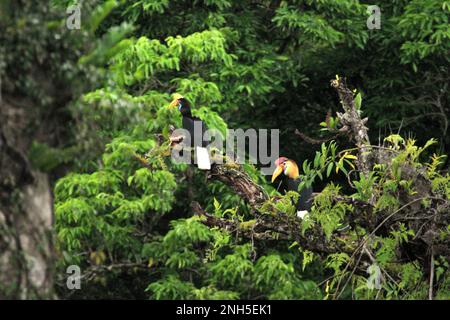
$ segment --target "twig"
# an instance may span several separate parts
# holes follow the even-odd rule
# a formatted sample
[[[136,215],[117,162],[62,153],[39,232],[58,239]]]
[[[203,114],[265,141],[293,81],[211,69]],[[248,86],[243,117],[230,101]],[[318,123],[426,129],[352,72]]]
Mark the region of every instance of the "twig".
[[[433,290],[434,272],[434,249],[432,244],[431,247],[430,271],[429,288],[429,300],[433,300]]]
[[[300,138],[307,142],[311,144],[319,144],[333,140],[340,136],[340,134],[337,134],[328,138],[319,139],[310,137],[307,135],[301,132],[297,129],[296,128],[294,134],[298,135]]]
[[[363,253],[363,251],[362,250],[358,258],[358,259],[355,264],[354,269],[353,267],[352,271],[348,277],[343,287],[342,288],[341,292],[339,293],[335,299],[339,299],[340,295],[341,296],[349,282],[351,278],[355,272],[362,257]],[[336,291],[339,289],[340,280],[339,282]]]

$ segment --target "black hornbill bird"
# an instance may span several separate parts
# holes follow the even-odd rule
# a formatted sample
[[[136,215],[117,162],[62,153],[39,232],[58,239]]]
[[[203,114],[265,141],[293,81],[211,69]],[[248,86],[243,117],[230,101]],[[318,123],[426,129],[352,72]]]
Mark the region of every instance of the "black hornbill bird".
[[[272,175],[272,184],[280,174],[283,174],[284,176],[281,182],[281,188],[284,193],[288,191],[295,191],[299,193],[299,198],[297,204],[296,203],[297,215],[298,217],[303,218],[308,212],[311,208],[312,204],[312,197],[313,191],[311,187],[304,187],[300,192],[297,190],[301,182],[299,173],[299,169],[295,161],[292,160],[285,157],[279,157],[275,162],[276,168]]]
[[[177,93],[173,95],[173,101],[169,104],[169,108],[179,107],[178,109],[182,115],[182,127],[189,132],[190,136],[190,147],[194,149],[198,168],[208,170],[211,168],[211,163],[208,151],[205,147],[207,146],[207,142],[203,140],[203,135],[207,129],[206,125],[202,120],[198,118],[193,116],[191,112],[191,106],[188,100],[181,95]]]

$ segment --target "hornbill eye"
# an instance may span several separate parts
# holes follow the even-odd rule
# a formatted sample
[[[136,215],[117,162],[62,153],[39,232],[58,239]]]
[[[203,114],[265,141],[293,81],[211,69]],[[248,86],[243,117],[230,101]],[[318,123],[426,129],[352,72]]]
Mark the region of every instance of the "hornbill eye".
[[[275,161],[276,168],[272,175],[272,182],[274,182],[277,177],[284,172],[285,167],[288,160],[288,159],[284,157],[281,157],[276,160]]]

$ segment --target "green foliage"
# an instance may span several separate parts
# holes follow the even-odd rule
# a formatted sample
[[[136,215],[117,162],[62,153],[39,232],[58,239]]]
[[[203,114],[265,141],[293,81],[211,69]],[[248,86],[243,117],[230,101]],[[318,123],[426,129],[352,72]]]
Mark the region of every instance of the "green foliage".
[[[405,6],[405,15],[398,20],[398,27],[402,30],[401,35],[406,39],[401,48],[402,54],[402,62],[409,63],[420,60],[432,55],[441,56],[448,60],[447,52],[450,48],[448,42],[450,38],[450,31],[448,26],[450,9],[448,2],[436,1],[412,1]]]
[[[353,181],[353,184],[358,192],[354,195],[359,199],[364,201],[368,201],[372,196],[373,188],[375,183],[378,178],[373,171],[367,176],[361,173],[359,174],[360,180],[358,181]]]
[[[194,199],[215,216],[232,220],[245,230],[252,228],[256,222],[249,209],[232,191],[219,182],[205,183],[204,176],[194,168],[172,162],[167,155],[168,127],[181,125],[180,113],[167,109],[173,92],[181,93],[193,103],[193,114],[224,135],[228,127],[281,128],[281,153],[300,163],[302,182],[298,190],[312,185],[319,192],[309,216],[300,222],[303,236],[317,226],[328,242],[335,236],[352,251],[360,239],[369,235],[362,225],[343,232],[351,217],[366,215],[375,221],[400,209],[400,199],[414,199],[423,195],[415,182],[424,177],[430,183],[433,195],[450,198],[450,176],[441,172],[446,160],[444,156],[435,155],[426,160],[437,136],[444,151],[450,144],[446,130],[446,99],[448,66],[448,3],[436,0],[400,2],[382,1],[382,31],[368,31],[366,5],[357,1],[283,1],[273,4],[206,0],[189,3],[181,1],[83,1],[83,31],[75,36],[60,28],[65,22],[61,15],[52,15],[48,28],[30,43],[18,36],[19,32],[32,34],[30,25],[17,18],[6,30],[7,49],[0,52],[0,72],[16,65],[15,73],[32,74],[34,59],[53,62],[48,73],[57,74],[52,81],[71,88],[72,101],[67,111],[72,122],[69,140],[59,145],[36,143],[29,153],[35,167],[48,172],[67,165],[71,172],[57,181],[54,190],[59,270],[74,262],[86,270],[103,266],[138,264],[144,271],[130,270],[132,277],[145,284],[147,297],[154,299],[309,299],[333,296],[342,273],[350,277],[355,298],[423,298],[426,286],[416,261],[401,264],[395,253],[415,236],[410,224],[398,224],[382,236],[371,236],[367,246],[373,253],[373,259],[386,273],[400,275],[401,281],[397,283],[385,279],[381,295],[368,289],[365,276],[351,274],[345,265],[358,259],[343,252],[327,255],[288,245],[294,240],[256,244],[221,230],[207,228],[188,208]],[[342,126],[336,117],[329,117],[318,127],[328,110],[336,106],[334,93],[326,87],[336,73],[346,75],[356,86],[355,104],[360,113],[367,114],[374,139],[387,125],[416,132],[417,140],[405,139],[404,130],[385,138],[383,147],[396,155],[387,161],[377,161],[368,175],[356,172],[355,161],[358,150],[349,148],[346,141],[332,141],[316,147],[300,143],[291,129],[298,128],[313,136],[334,133]],[[41,90],[38,78],[7,85],[25,92],[42,106],[67,105],[67,101],[52,101],[51,93]],[[268,215],[278,210],[295,219],[296,192],[290,192],[277,201],[270,201],[260,209]],[[255,166],[246,163],[244,170],[273,196],[277,193]],[[376,199],[374,211],[358,212],[352,203],[335,200],[343,197],[364,202]],[[105,292],[117,292],[121,271],[104,278]],[[449,283],[445,261],[439,259],[436,271],[443,283]],[[53,34],[72,43],[58,52]],[[11,54],[16,45],[19,50],[26,45],[30,48],[25,55]],[[71,1],[54,0],[55,7],[64,9]],[[87,297],[97,297],[93,284],[83,294]],[[411,166],[421,172],[421,176],[410,176]],[[449,229],[439,229],[441,238],[448,237]],[[46,56],[47,42],[51,49],[57,56]],[[418,205],[425,209],[430,200],[424,199]],[[446,297],[445,288],[435,296]],[[320,289],[317,284],[332,277]],[[70,294],[61,288],[62,297]]]
[[[77,149],[73,147],[62,149],[49,147],[48,145],[37,142],[34,142],[31,147],[28,155],[30,159],[33,166],[41,171],[45,172],[49,172],[62,164],[71,162],[72,159],[76,153]]]
[[[311,217],[313,221],[319,224],[323,230],[327,238],[329,239],[334,231],[340,227],[341,227],[341,223],[346,215],[347,212],[353,210],[352,206],[347,204],[343,202],[337,202],[332,198],[339,195],[340,188],[330,183],[314,200],[314,205],[311,212]]]
[[[241,284],[244,282],[249,282],[251,274],[253,270],[253,265],[249,257],[249,246],[241,246],[235,248],[235,253],[226,255],[223,259],[214,263],[210,270],[211,270],[212,274],[212,280],[217,283],[221,285],[225,285],[230,284],[232,285]]]
[[[158,300],[163,299],[170,299],[174,300],[179,299],[188,299],[192,298],[192,294],[194,290],[192,283],[188,282],[184,282],[180,280],[180,279],[173,275],[169,275],[169,276],[162,280],[155,282],[151,283],[146,290],[147,291],[152,290],[154,293],[154,298]]]

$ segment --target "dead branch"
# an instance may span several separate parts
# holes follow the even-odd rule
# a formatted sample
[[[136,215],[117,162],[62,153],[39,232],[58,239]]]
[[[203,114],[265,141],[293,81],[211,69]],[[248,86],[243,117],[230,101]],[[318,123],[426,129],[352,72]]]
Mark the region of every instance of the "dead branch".
[[[371,166],[371,158],[370,160],[371,153],[368,147],[370,144],[368,133],[368,129],[365,125],[369,119],[367,118],[362,119],[355,105],[353,92],[347,87],[345,78],[341,78],[331,81],[331,85],[335,88],[338,94],[345,112],[344,113],[336,112],[337,115],[343,128],[347,127],[350,138],[355,141],[356,146],[359,148],[359,156],[357,162],[358,169],[367,175],[370,170]]]
[[[253,222],[247,224],[216,217],[208,213],[202,208],[198,202],[192,202],[191,207],[198,216],[203,217],[202,223],[210,227],[218,227],[225,230],[229,231],[231,233],[235,233],[239,236],[249,239],[264,240],[288,240],[287,233],[280,229],[272,229],[267,225],[260,223],[257,219]]]
[[[294,133],[300,137],[302,139],[308,143],[313,144],[319,144],[323,143],[328,142],[335,139],[341,135],[339,134],[337,134],[333,136],[326,138],[321,139],[315,138],[313,138],[301,132],[297,129],[296,128]]]
[[[217,180],[231,187],[234,191],[254,208],[258,209],[263,203],[269,199],[269,197],[264,189],[260,186],[254,183],[250,176],[243,171],[241,167],[235,164],[227,164],[223,165],[214,165],[208,175],[208,179],[212,179]]]

